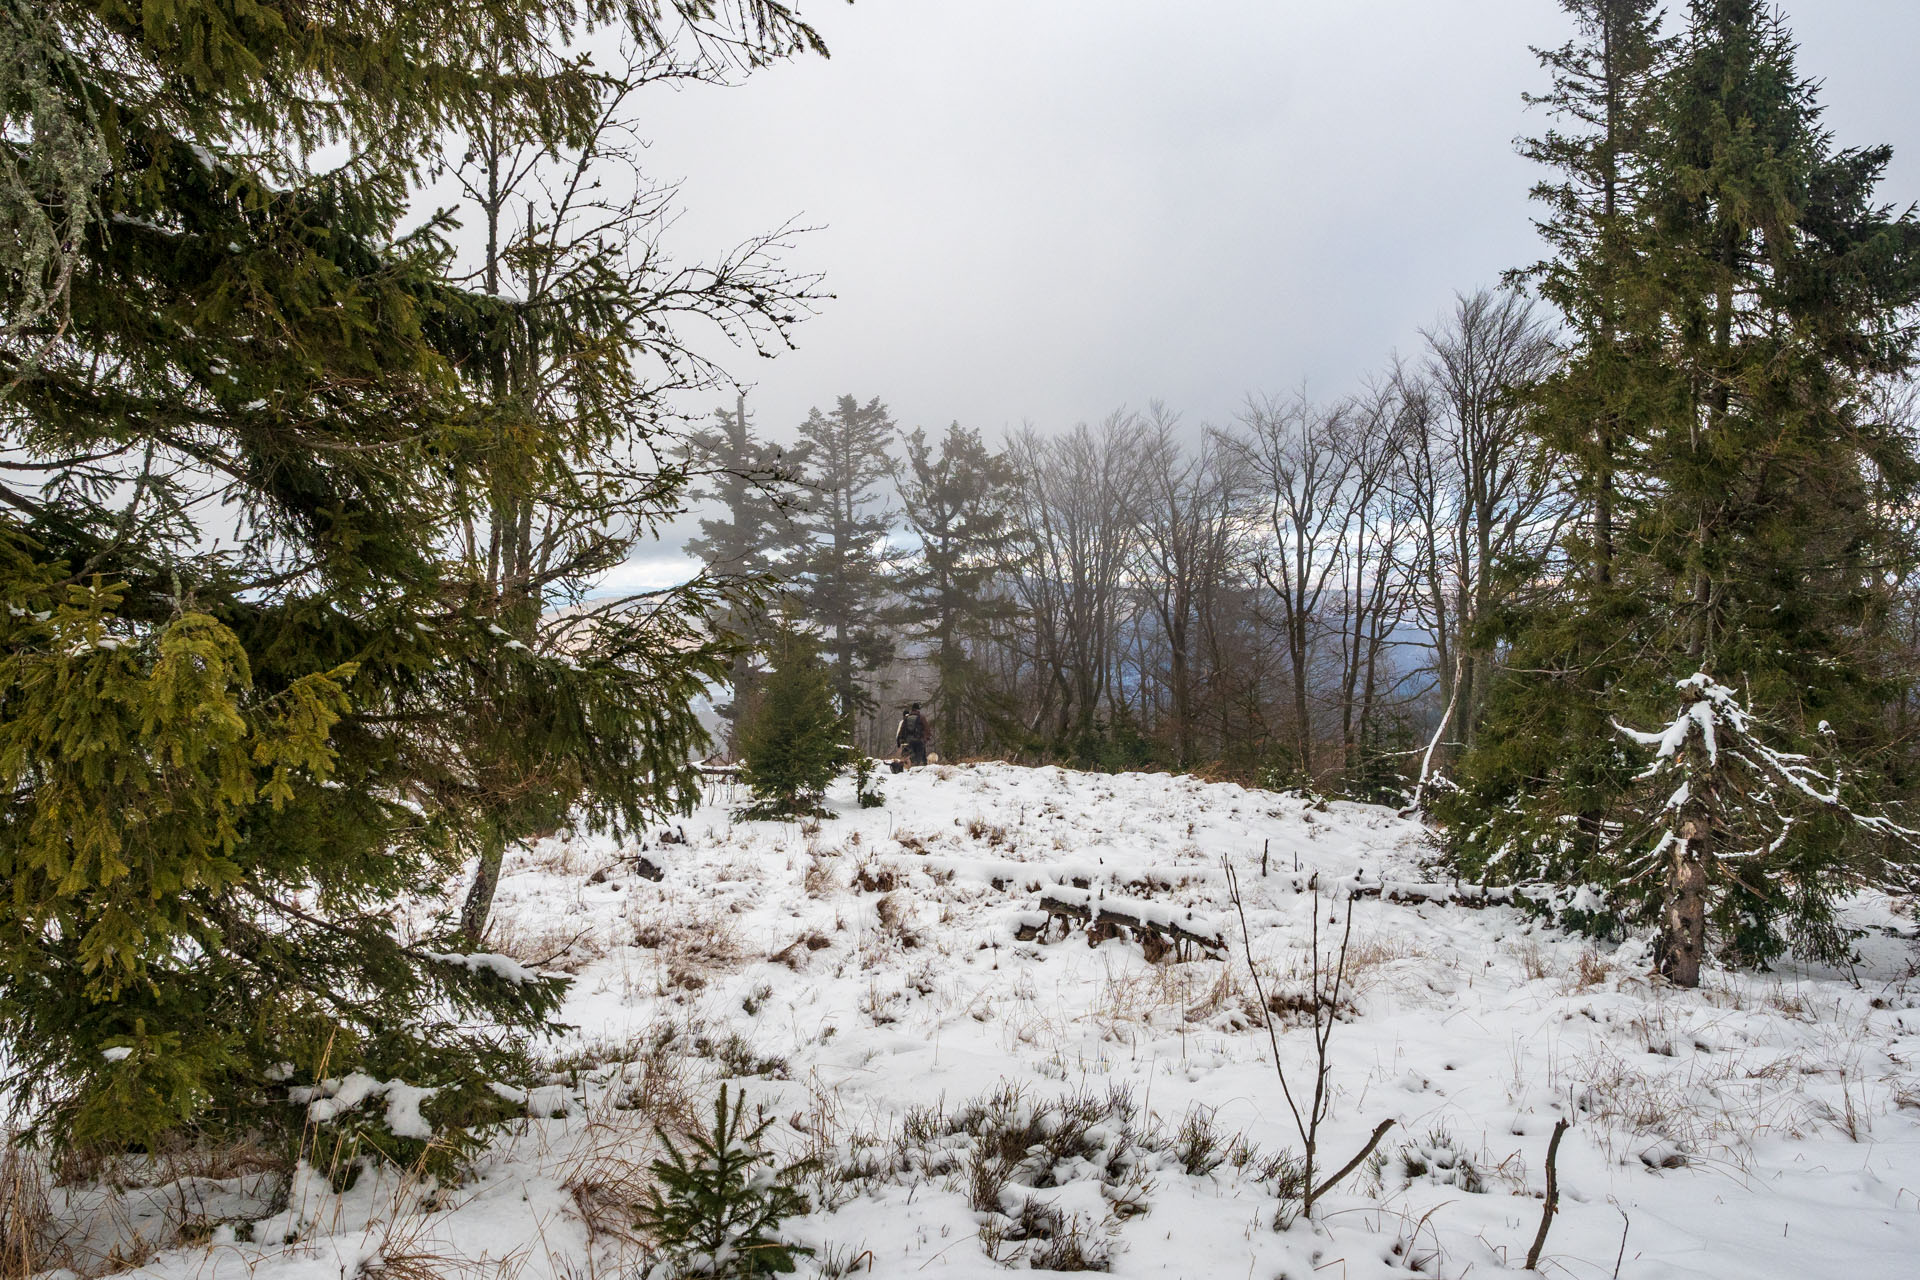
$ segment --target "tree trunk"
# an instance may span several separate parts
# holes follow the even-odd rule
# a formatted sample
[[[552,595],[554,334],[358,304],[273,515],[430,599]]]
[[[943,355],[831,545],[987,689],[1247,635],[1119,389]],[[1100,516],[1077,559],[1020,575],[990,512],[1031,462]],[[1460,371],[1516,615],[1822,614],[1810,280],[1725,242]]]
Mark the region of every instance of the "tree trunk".
[[[1699,801],[1693,799],[1684,807],[1675,827],[1676,839],[1671,857],[1669,895],[1659,959],[1661,972],[1676,986],[1691,988],[1699,986],[1705,934],[1706,874],[1700,848],[1708,838],[1709,826]]]
[[[498,826],[488,822],[483,828],[481,849],[473,880],[463,904],[460,930],[465,944],[477,948],[482,944],[504,856],[505,841]]]
[[[1297,609],[1289,619],[1288,637],[1292,670],[1292,700],[1299,768],[1310,787],[1314,779],[1313,737],[1308,693],[1309,669],[1309,652],[1305,618]]]

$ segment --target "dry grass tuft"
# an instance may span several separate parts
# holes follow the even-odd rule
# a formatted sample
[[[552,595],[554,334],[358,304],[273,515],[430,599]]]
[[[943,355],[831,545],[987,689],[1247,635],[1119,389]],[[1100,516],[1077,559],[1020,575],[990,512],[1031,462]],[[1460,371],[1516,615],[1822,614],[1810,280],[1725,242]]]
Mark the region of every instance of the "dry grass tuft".
[[[810,929],[798,938],[770,954],[767,959],[797,972],[805,968],[812,953],[829,948],[832,944],[830,939],[817,929]]]
[[[976,841],[983,841],[990,847],[1000,847],[1008,843],[1009,833],[1005,826],[988,822],[984,817],[977,816],[968,821],[966,828],[967,834]]]
[[[712,979],[739,966],[747,958],[734,921],[726,915],[709,915],[689,911],[685,903],[653,903],[640,912],[630,912],[634,945],[653,951],[660,967],[661,978],[658,994],[703,990]]]
[[[1125,1043],[1135,1027],[1187,1025],[1223,1026],[1237,1031],[1258,1023],[1257,1005],[1229,964],[1203,960],[1184,965],[1154,965],[1138,971],[1109,971],[1085,1016],[1108,1041]]]
[[[1632,1153],[1647,1140],[1666,1140],[1683,1153],[1720,1156],[1743,1168],[1753,1141],[1769,1134],[1803,1135],[1828,1118],[1804,1091],[1802,1065],[1790,1055],[1758,1060],[1737,1054],[1674,1054],[1654,1019],[1648,1054],[1624,1056],[1605,1044],[1595,1044],[1579,1061],[1572,1078],[1574,1106],[1593,1124],[1589,1132],[1608,1157]]]
[[[702,1039],[697,1027],[664,1023],[619,1048],[599,1069],[608,1079],[581,1127],[573,1133],[551,1174],[568,1192],[575,1210],[586,1227],[590,1245],[608,1241],[617,1250],[638,1249],[642,1242],[634,1233],[635,1211],[654,1184],[649,1165],[660,1152],[657,1134],[663,1132],[680,1142],[699,1129],[711,1074],[697,1058],[694,1043]]]
[[[1567,988],[1570,993],[1578,993],[1609,985],[1616,974],[1616,968],[1592,946],[1583,949],[1576,960],[1574,968],[1569,976]]]
[[[0,1214],[0,1280],[24,1280],[51,1264],[53,1249],[51,1213],[43,1164],[36,1154],[15,1144],[12,1133],[0,1132]]]
[[[810,847],[808,866],[803,877],[803,890],[808,898],[818,898],[838,887],[831,860],[834,854]]]
[[[902,878],[893,867],[884,864],[875,859],[863,858],[855,864],[855,873],[852,880],[853,887],[864,892],[887,894],[899,887]]]
[[[1529,980],[1536,981],[1548,978],[1552,972],[1551,957],[1536,939],[1529,937],[1509,948],[1519,963],[1522,974]]]
[[[583,874],[590,869],[594,856],[592,851],[586,844],[555,836],[536,838],[508,850],[503,870],[508,873],[530,870],[569,876]]]
[[[1383,982],[1398,968],[1406,968],[1412,962],[1432,963],[1432,959],[1410,937],[1398,932],[1378,932],[1352,942],[1346,955],[1343,988],[1357,996],[1365,994]]]
[[[611,1112],[593,1118],[572,1148],[557,1175],[586,1229],[590,1248],[606,1240],[616,1245],[636,1248],[643,1243],[634,1230],[637,1213],[655,1184],[649,1166],[659,1151],[653,1120],[638,1112]]]
[[[530,928],[511,916],[495,916],[488,930],[487,944],[495,951],[531,968],[577,974],[591,963],[604,957],[608,950],[592,927],[574,927],[564,920],[550,920]]]
[[[1795,1020],[1812,1020],[1813,1011],[1802,992],[1788,988],[1776,982],[1769,989],[1764,999],[1765,1006]]]

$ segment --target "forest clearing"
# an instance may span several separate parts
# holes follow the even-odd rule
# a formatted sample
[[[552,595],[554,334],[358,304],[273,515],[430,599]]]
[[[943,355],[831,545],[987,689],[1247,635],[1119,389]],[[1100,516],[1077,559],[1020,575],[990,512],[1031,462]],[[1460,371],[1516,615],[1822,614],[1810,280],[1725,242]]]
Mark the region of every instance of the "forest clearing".
[[[644,1252],[631,1220],[661,1124],[677,1135],[701,1126],[722,1081],[774,1120],[766,1139],[814,1204],[785,1234],[818,1250],[801,1274],[987,1276],[1080,1254],[1087,1268],[1134,1276],[1491,1274],[1517,1271],[1540,1222],[1546,1153],[1556,1120],[1571,1121],[1557,1157],[1561,1201],[1542,1255],[1552,1275],[1642,1277],[1823,1275],[1902,1276],[1920,1240],[1920,1099],[1910,1061],[1920,1049],[1920,992],[1908,922],[1871,897],[1848,907],[1867,934],[1844,969],[1786,966],[1770,976],[1720,969],[1690,993],[1651,981],[1644,943],[1602,948],[1434,878],[1429,834],[1390,810],[1160,775],[1103,775],[987,764],[915,771],[885,780],[887,807],[862,810],[836,788],[831,816],[807,823],[738,822],[721,796],[644,845],[559,834],[514,850],[501,877],[496,945],[516,960],[573,976],[532,1118],[509,1125],[478,1155],[472,1182],[447,1188],[388,1167],[335,1196],[321,1170],[299,1172],[281,1209],[258,1172],[168,1180],[130,1160],[119,1193],[57,1192],[62,1214],[86,1210],[70,1248],[118,1252],[143,1277],[187,1278],[478,1275],[534,1278],[632,1275]],[[1355,918],[1328,1056],[1332,1101],[1319,1142],[1340,1163],[1390,1120],[1374,1157],[1326,1195],[1319,1221],[1279,1231],[1275,1160],[1302,1148],[1280,1091],[1222,861],[1235,867],[1261,982],[1294,1085],[1313,1076],[1309,914],[1331,959],[1348,910]],[[1148,906],[1229,941],[1228,955],[1149,961],[1139,941],[1072,934],[1022,942],[1055,887]]]

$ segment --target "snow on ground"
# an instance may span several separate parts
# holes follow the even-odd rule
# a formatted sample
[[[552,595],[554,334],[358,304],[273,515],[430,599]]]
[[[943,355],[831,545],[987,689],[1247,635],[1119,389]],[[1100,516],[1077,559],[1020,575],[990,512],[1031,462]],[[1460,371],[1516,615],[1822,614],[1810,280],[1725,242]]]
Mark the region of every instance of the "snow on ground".
[[[624,843],[561,834],[515,852],[498,891],[494,945],[523,963],[575,974],[552,1084],[464,1187],[437,1190],[388,1173],[340,1196],[306,1175],[283,1211],[234,1242],[231,1220],[265,1212],[256,1176],[167,1190],[211,1236],[146,1260],[143,1275],[279,1280],[498,1267],[502,1274],[567,1278],[637,1271],[624,1211],[651,1155],[651,1116],[705,1108],[722,1078],[745,1089],[789,1157],[815,1156],[816,1213],[788,1224],[824,1274],[984,1276],[1042,1261],[1093,1260],[1124,1276],[1295,1278],[1517,1273],[1540,1218],[1546,1147],[1556,1119],[1572,1120],[1558,1159],[1561,1200],[1542,1270],[1577,1278],[1911,1276],[1920,1250],[1920,1030],[1913,945],[1884,903],[1861,905],[1874,929],[1847,972],[1714,973],[1697,993],[1652,986],[1643,944],[1596,950],[1507,906],[1459,902],[1425,870],[1427,833],[1384,809],[1303,799],[1185,778],[978,765],[884,777],[885,808],[861,809],[837,789],[820,823],[738,822],[725,787],[674,831]],[[1317,911],[1322,951],[1337,948],[1348,888],[1385,892],[1354,900],[1346,1007],[1329,1041],[1331,1112],[1320,1141],[1322,1175],[1357,1151],[1379,1120],[1395,1121],[1375,1160],[1326,1197],[1314,1222],[1276,1230],[1275,1155],[1301,1145],[1279,1087],[1222,861],[1238,872],[1253,951],[1291,1081],[1312,1087],[1307,961]],[[1090,943],[1044,910],[1121,910],[1186,939],[1163,957],[1153,932]],[[981,1143],[1039,1117],[1032,1134],[1074,1132],[981,1189]]]

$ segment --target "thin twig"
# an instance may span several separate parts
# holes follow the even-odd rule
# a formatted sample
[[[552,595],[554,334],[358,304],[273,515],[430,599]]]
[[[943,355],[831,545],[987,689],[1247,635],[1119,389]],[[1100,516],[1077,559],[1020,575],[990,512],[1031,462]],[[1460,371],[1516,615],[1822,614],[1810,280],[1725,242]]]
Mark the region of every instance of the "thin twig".
[[[1350,1161],[1313,1191],[1313,1198],[1316,1202],[1361,1165],[1374,1150],[1385,1134],[1396,1122],[1391,1119],[1380,1121],[1366,1143]]]
[[[1262,1014],[1264,1026],[1268,1034],[1277,1074],[1286,1100],[1303,1140],[1307,1142],[1307,1131],[1289,1088],[1273,1023],[1272,1012],[1251,951],[1250,931],[1236,873],[1229,859],[1222,858],[1231,901],[1237,912],[1242,930],[1243,949]],[[1317,901],[1314,913],[1317,921]]]
[[[1557,1152],[1563,1135],[1571,1123],[1562,1117],[1557,1121],[1551,1137],[1546,1157],[1546,1189],[1542,1215],[1537,1232],[1526,1258],[1525,1269],[1529,1271],[1537,1270],[1540,1257],[1558,1206],[1559,1193],[1557,1183]]]

